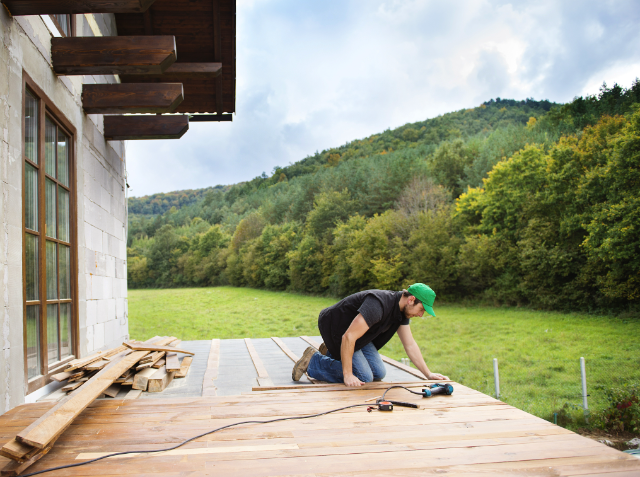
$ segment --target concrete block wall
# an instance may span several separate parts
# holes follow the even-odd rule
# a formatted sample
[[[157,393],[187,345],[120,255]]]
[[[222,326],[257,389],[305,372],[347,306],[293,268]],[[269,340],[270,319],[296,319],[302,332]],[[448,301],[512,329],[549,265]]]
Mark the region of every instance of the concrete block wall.
[[[50,44],[53,34],[41,16],[10,17],[5,9],[0,7],[0,342],[2,346],[0,356],[0,414],[25,401],[23,330],[22,235],[22,123],[23,109],[22,71],[26,71],[62,113],[75,126],[78,261],[77,259],[79,333],[80,357],[128,339],[126,264],[126,168],[124,143],[104,141],[102,115],[84,115],[81,104],[82,83],[102,83],[119,81],[115,76],[56,77],[51,68]],[[79,36],[116,35],[114,15],[76,15],[77,31]]]

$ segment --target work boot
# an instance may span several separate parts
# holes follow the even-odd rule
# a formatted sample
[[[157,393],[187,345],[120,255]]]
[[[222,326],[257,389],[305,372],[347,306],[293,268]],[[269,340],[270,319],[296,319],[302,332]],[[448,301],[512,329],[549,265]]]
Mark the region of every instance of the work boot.
[[[292,371],[292,379],[295,381],[299,381],[302,376],[307,370],[310,361],[316,350],[315,348],[310,346],[304,351],[303,355],[295,364]]]
[[[320,354],[326,356],[328,349],[325,343],[324,342],[320,344],[319,350]]]

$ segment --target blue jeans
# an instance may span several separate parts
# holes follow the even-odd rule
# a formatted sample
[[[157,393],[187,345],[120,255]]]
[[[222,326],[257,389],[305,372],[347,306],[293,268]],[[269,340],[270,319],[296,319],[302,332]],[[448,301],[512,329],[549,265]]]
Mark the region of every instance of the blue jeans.
[[[371,382],[375,379],[380,380],[384,378],[386,374],[386,368],[378,352],[373,343],[370,343],[354,353],[352,361],[352,370],[354,375],[362,382]],[[307,369],[307,374],[311,377],[318,380],[334,383],[343,383],[344,380],[341,361],[333,359],[329,351],[325,357],[318,352],[312,356]]]

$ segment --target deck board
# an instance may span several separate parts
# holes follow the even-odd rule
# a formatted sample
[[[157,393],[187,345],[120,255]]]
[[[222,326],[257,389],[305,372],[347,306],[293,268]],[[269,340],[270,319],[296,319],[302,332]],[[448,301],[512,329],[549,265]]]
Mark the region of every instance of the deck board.
[[[84,466],[51,472],[49,476],[113,476],[132,475],[162,477],[193,475],[272,477],[277,476],[413,476],[443,473],[450,475],[520,475],[524,476],[603,475],[618,477],[640,474],[640,460],[578,435],[454,382],[455,393],[451,396],[437,396],[427,399],[398,390],[388,392],[391,398],[418,403],[419,409],[397,409],[390,413],[368,412],[362,407],[312,419],[243,426],[222,431],[194,441],[168,454],[156,454],[105,460]],[[97,401],[84,411],[61,437],[52,451],[28,470],[33,471],[76,462],[81,454],[160,449],[212,428],[248,419],[263,420],[314,413],[363,401],[381,395],[382,384],[368,389],[339,388],[322,392],[300,390],[266,391],[239,395],[126,400],[116,399]],[[27,425],[50,408],[52,403],[38,403],[18,407],[0,416],[0,443],[8,440],[12,429]],[[230,346],[226,356],[234,356],[241,367],[244,357]]]

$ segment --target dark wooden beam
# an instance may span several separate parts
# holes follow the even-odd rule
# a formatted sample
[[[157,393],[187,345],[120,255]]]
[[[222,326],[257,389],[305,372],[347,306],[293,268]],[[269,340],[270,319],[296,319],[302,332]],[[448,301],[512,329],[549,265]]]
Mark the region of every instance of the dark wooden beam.
[[[104,136],[106,140],[130,140],[153,139],[179,139],[185,134],[189,127],[189,118],[185,115],[175,115],[159,116],[104,116]]]
[[[54,14],[71,14],[94,13],[141,13],[146,11],[156,0],[1,0],[12,16]]]
[[[189,115],[189,122],[225,122],[233,120],[233,114],[220,114],[222,115],[214,114],[197,114],[195,115]]]
[[[165,82],[181,82],[187,80],[202,80],[214,78],[220,75],[222,71],[222,63],[180,63],[176,62],[167,68],[163,74],[157,75],[120,75],[120,78],[123,83],[142,83]]]
[[[183,87],[181,83],[155,83],[149,84],[139,83],[137,84],[87,84],[83,85],[82,102],[85,113],[90,114],[157,113],[172,113],[184,99]]]
[[[176,53],[175,38],[171,36],[115,36],[113,37],[90,37],[52,38],[52,58],[53,68],[56,74],[61,75],[124,74],[161,74],[176,61]]]
[[[220,0],[213,0],[213,27],[214,49],[214,62],[222,62],[222,41],[220,5]],[[223,112],[222,83],[222,78],[219,77],[214,80],[215,90],[216,111],[220,116]]]

